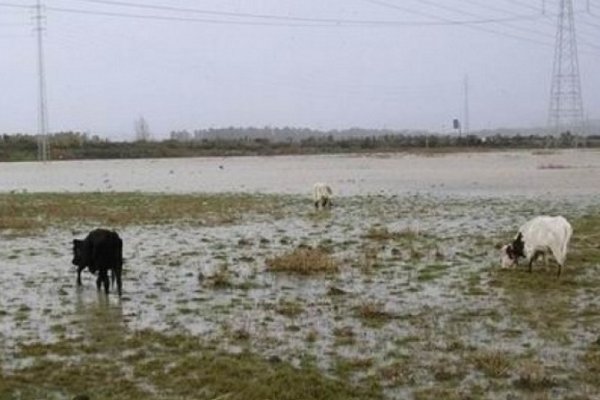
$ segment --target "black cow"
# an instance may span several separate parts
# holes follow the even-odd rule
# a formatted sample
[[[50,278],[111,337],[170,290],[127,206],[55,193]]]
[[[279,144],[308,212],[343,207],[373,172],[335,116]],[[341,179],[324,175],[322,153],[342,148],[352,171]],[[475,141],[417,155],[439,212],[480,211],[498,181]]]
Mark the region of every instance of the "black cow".
[[[95,229],[89,233],[87,237],[83,240],[73,239],[73,258],[72,263],[78,267],[77,276],[77,285],[81,286],[81,271],[88,266],[90,272],[94,274],[98,271],[97,284],[97,288],[99,291],[104,283],[105,294],[109,294],[109,286],[108,269],[112,271],[113,283],[116,278],[119,297],[122,293],[122,285],[121,276],[123,260],[122,255],[122,240],[116,232],[103,229]]]

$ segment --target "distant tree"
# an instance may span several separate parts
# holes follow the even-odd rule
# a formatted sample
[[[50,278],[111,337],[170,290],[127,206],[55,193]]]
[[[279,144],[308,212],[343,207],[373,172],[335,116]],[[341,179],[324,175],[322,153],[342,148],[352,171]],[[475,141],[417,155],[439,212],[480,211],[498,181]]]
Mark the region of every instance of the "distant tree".
[[[150,139],[150,133],[149,126],[147,122],[143,116],[141,116],[135,121],[134,125],[135,135],[135,140],[144,142],[145,141],[149,141]]]
[[[192,134],[186,130],[181,130],[183,131],[171,131],[170,136],[171,140],[179,141],[184,142],[188,142],[192,140]]]
[[[575,143],[575,138],[571,133],[570,131],[566,131],[560,134],[560,136],[559,141],[561,146],[564,147],[573,147],[574,141]]]

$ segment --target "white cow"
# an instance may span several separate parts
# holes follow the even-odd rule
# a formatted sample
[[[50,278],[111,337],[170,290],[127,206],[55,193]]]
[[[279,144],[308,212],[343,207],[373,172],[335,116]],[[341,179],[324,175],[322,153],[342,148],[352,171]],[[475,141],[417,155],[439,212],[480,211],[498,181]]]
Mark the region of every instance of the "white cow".
[[[331,188],[327,184],[320,182],[314,184],[313,189],[313,198],[314,204],[316,209],[327,207],[330,208],[332,205],[331,199],[332,197],[332,192]]]
[[[572,228],[569,222],[562,216],[539,216],[532,219],[521,226],[515,238],[512,243],[502,247],[502,267],[505,268],[517,266],[519,258],[524,257],[529,265],[529,273],[532,269],[532,264],[539,255],[544,255],[551,251],[558,264],[558,271],[557,276],[560,276],[562,268],[566,260],[568,244],[572,235]]]

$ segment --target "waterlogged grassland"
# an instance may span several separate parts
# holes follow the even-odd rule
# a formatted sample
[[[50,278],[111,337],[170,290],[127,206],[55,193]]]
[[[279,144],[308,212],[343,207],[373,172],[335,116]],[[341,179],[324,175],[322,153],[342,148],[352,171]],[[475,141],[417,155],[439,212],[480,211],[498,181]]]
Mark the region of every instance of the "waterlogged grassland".
[[[583,399],[600,397],[600,229],[600,204],[594,199],[571,201],[437,198],[424,196],[364,196],[339,198],[331,212],[314,212],[309,199],[292,196],[226,195],[173,196],[133,194],[17,194],[0,196],[2,227],[0,302],[0,399],[36,398],[67,399],[86,394],[93,399],[252,399],[487,398]],[[499,249],[525,220],[536,214],[563,214],[573,223],[574,234],[564,275],[557,280],[555,261],[538,262],[530,275],[525,269],[499,270]],[[93,277],[85,273],[83,289],[76,289],[74,272],[69,266],[72,228],[81,233],[100,224],[117,228],[125,242],[125,294],[121,300],[96,294]]]
[[[168,335],[146,330],[128,334],[124,330],[110,331],[103,326],[96,329],[103,334],[93,337],[80,337],[56,342],[49,345],[33,344],[22,346],[20,356],[39,360],[32,365],[21,369],[15,374],[0,375],[0,398],[33,398],[37,399],[72,398],[76,395],[97,399],[141,399],[156,398],[197,399],[235,399],[239,400],[256,399],[377,399],[382,397],[376,385],[372,387],[359,387],[324,375],[310,362],[296,368],[282,361],[264,359],[247,351],[234,353],[218,350],[216,344],[204,343],[196,337],[180,335]]]
[[[119,227],[131,225],[172,224],[176,222],[199,226],[207,226],[239,222],[245,214],[268,214],[271,218],[284,213],[283,209],[291,200],[282,196],[268,195],[226,194],[176,195],[129,193],[103,193],[83,194],[53,193],[30,194],[22,193],[0,194],[0,229],[9,230],[24,234],[57,225],[70,226],[81,222]]]

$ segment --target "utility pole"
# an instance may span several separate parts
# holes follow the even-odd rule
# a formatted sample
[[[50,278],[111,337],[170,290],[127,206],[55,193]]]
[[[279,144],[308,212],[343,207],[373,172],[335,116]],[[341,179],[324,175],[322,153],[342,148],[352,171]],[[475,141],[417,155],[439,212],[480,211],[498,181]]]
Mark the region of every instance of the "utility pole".
[[[463,127],[464,133],[468,135],[469,133],[469,79],[468,75],[465,75],[464,80],[464,116]]]
[[[41,4],[41,0],[37,0],[35,9],[36,11],[35,17],[36,23],[37,41],[38,75],[39,105],[38,103],[38,130],[37,143],[38,147],[37,160],[45,162],[49,160],[48,126],[45,77],[44,64],[43,30],[43,21],[44,17],[42,13],[43,9]]]
[[[573,6],[573,0],[559,0],[559,8],[553,69],[548,120],[548,127],[554,135],[566,130],[581,132],[584,128],[584,116],[582,100],[576,39]]]

